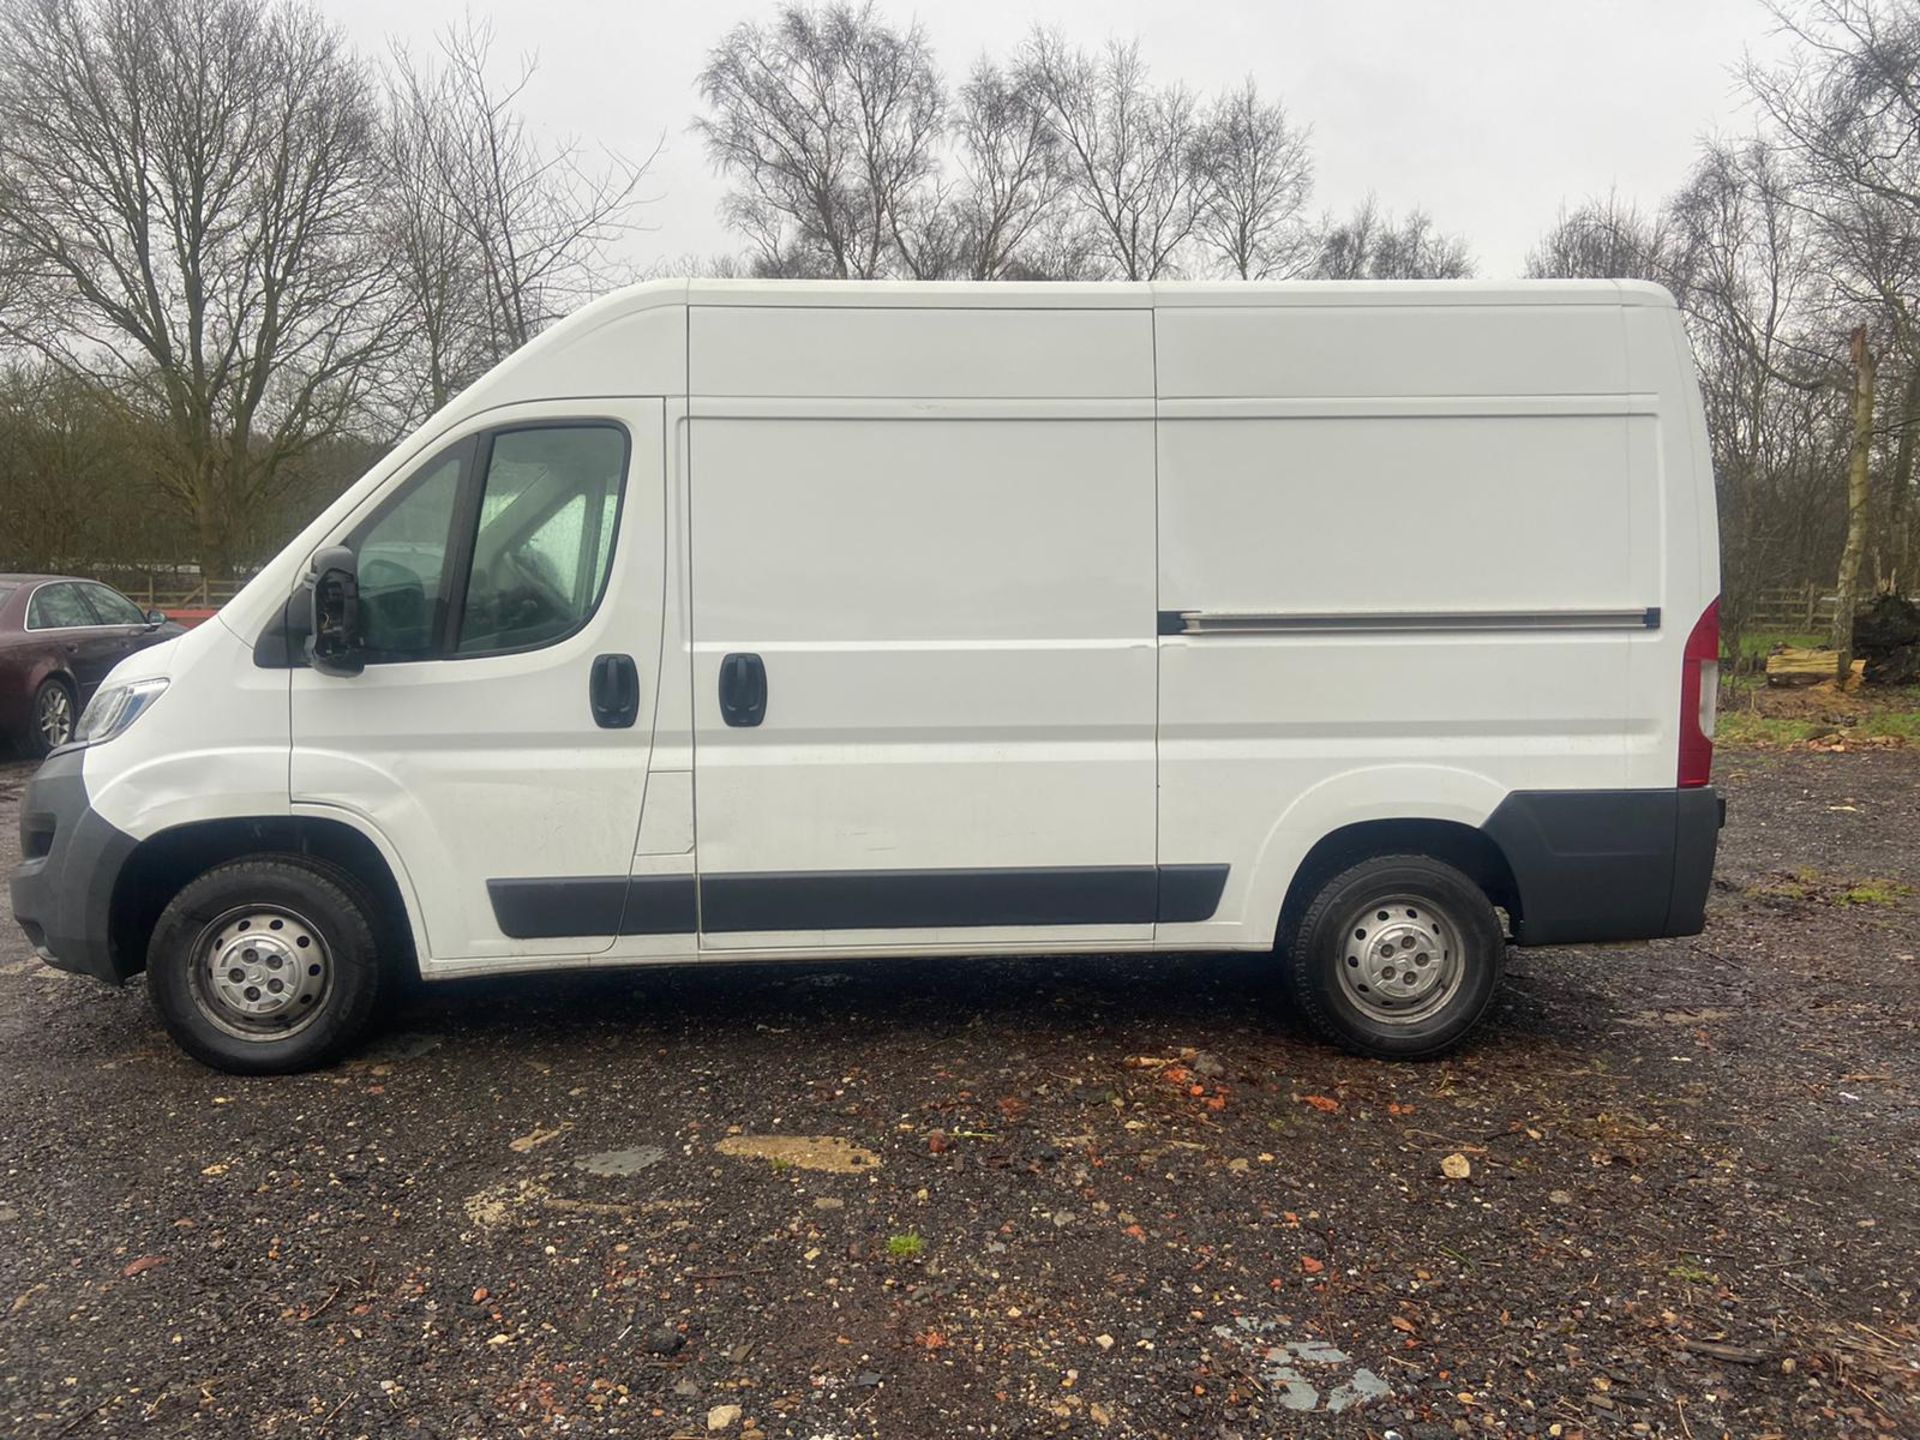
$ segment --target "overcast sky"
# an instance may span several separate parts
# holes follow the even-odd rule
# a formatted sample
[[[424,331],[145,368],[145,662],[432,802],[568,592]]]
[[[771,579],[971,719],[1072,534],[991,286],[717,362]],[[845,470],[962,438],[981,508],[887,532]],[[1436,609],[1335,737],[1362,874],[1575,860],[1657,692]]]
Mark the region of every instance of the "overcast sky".
[[[1649,204],[1677,187],[1703,136],[1752,128],[1733,72],[1747,50],[1765,59],[1780,50],[1761,0],[1095,0],[973,0],[945,6],[881,0],[881,9],[900,23],[919,17],[949,78],[962,74],[981,53],[1006,54],[1037,19],[1091,45],[1113,35],[1138,37],[1157,77],[1212,92],[1248,73],[1314,131],[1315,209],[1345,210],[1371,190],[1395,212],[1423,206],[1443,229],[1467,235],[1485,277],[1517,275],[1530,245],[1562,204],[1611,189]],[[738,19],[770,15],[771,3],[662,4],[657,0],[411,0],[317,0],[370,53],[396,38],[419,49],[466,11],[493,19],[503,67],[522,51],[537,55],[539,70],[524,107],[534,125],[640,157],[665,140],[648,182],[656,201],[641,212],[650,231],[633,239],[635,262],[741,248],[715,214],[722,187],[686,126],[698,105],[693,83],[707,48]]]

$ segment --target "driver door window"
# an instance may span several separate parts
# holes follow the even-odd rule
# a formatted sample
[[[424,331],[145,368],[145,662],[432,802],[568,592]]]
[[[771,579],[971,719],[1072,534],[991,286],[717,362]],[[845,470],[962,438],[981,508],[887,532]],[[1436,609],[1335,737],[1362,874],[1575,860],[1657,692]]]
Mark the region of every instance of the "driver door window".
[[[491,446],[457,647],[460,654],[493,653],[544,646],[576,630],[593,612],[607,580],[626,453],[624,433],[607,425],[576,425],[512,431],[498,435]]]
[[[362,636],[369,664],[504,653],[549,645],[580,628],[597,608],[608,578],[627,458],[626,432],[612,424],[578,423],[510,429],[464,441],[431,460],[349,538],[357,558]]]

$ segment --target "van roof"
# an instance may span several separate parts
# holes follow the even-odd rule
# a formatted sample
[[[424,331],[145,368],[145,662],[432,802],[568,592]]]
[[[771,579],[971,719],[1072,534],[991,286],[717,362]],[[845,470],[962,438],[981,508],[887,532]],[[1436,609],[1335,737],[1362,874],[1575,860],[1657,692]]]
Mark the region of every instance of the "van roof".
[[[683,303],[704,306],[840,306],[860,308],[1146,308],[1184,306],[1549,305],[1581,304],[1674,307],[1669,291],[1652,282],[1612,280],[1300,281],[1051,282],[768,280],[652,280],[614,293],[636,307]]]

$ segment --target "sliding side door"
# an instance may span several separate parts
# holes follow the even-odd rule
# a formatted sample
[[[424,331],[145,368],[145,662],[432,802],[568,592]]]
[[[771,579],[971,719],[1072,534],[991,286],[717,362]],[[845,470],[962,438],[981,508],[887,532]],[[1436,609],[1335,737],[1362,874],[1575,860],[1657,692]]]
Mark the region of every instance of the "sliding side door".
[[[696,823],[703,947],[717,949],[1148,942],[1160,898],[1155,856],[1154,438],[1150,407],[1118,419],[1113,405],[871,401],[857,406],[697,406],[691,434]]]

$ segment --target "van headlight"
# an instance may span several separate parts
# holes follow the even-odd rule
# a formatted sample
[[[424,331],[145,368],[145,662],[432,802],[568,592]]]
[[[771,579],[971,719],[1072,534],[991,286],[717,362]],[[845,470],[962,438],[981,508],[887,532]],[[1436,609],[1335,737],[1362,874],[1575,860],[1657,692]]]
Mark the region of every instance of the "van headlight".
[[[102,686],[85,708],[75,729],[73,743],[80,745],[103,743],[124,732],[152,705],[168,686],[168,678],[150,677]]]

